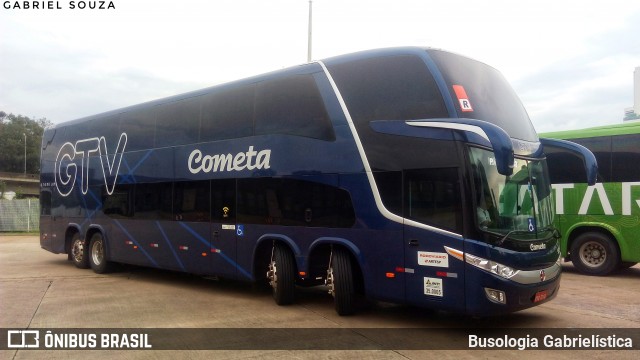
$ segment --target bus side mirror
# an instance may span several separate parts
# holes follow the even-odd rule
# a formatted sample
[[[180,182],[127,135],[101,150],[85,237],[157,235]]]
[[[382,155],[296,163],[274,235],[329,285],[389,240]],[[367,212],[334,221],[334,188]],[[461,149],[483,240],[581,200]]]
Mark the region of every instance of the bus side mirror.
[[[501,127],[485,121],[475,119],[463,118],[448,118],[446,119],[435,119],[408,121],[405,123],[411,126],[442,128],[463,131],[467,133],[472,133],[477,135],[488,141],[491,145],[495,157],[497,170],[500,175],[510,176],[513,174],[514,162],[514,151],[512,141],[510,137]]]
[[[583,146],[569,141],[557,139],[544,138],[540,138],[540,141],[543,146],[554,146],[573,153],[582,158],[587,176],[587,181],[588,185],[593,185],[596,183],[598,167],[597,165],[597,161],[594,155],[590,150]]]

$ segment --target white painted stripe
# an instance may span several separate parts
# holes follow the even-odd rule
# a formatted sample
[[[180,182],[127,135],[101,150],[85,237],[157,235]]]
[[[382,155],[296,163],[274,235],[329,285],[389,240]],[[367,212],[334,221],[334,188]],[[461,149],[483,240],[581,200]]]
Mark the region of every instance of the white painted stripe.
[[[352,119],[342,96],[335,82],[325,65],[322,61],[318,61],[325,73],[332,87],[342,109],[354,138],[370,184],[378,210],[384,217],[395,222],[406,225],[439,233],[445,235],[456,237],[462,239],[462,235],[438,228],[407,219],[392,213],[383,204],[369,163]]]
[[[406,125],[407,124],[411,126],[426,127],[442,128],[446,129],[459,130],[471,132],[477,134],[482,137],[488,141],[490,141],[487,135],[484,130],[477,126],[465,124],[453,123],[442,122],[424,121],[406,121]]]

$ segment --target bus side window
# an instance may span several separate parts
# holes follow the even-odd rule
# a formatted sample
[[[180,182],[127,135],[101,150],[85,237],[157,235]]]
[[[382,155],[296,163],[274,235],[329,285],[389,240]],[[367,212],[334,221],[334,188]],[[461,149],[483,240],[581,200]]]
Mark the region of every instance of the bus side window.
[[[155,108],[150,109],[132,110],[123,114],[120,121],[120,133],[127,133],[128,139],[126,150],[128,152],[152,149],[155,144],[154,140],[155,122]],[[119,133],[116,139],[121,135]]]
[[[551,146],[545,146],[544,150],[546,155],[551,184],[572,183],[583,183],[587,180],[585,175],[583,162],[577,155],[559,148]]]
[[[41,215],[51,215],[52,199],[52,195],[51,191],[47,190],[43,191],[41,191],[40,196]]]
[[[331,122],[325,108],[324,103],[312,75],[294,75],[280,79],[270,80],[259,83],[257,87],[255,109],[255,135],[278,134],[286,134],[306,137],[329,141],[335,140],[335,136]]]
[[[577,143],[589,149],[595,155],[598,165],[598,173],[597,182],[607,182],[611,181],[612,171],[612,140],[610,136],[606,136],[604,137],[577,139],[570,139],[570,141]]]
[[[239,138],[253,135],[254,97],[255,84],[248,84],[214,92],[203,96],[202,111],[202,118],[199,138],[201,142],[206,142],[218,140]]]
[[[206,222],[210,221],[210,195],[209,180],[202,181],[176,182],[174,185],[174,207],[173,212],[174,220],[178,221],[195,222]]]
[[[171,219],[172,211],[172,183],[153,183],[151,184],[137,184],[135,189],[134,214],[134,219],[162,220]]]
[[[634,134],[632,135],[623,135],[613,137],[612,146],[612,177],[611,181],[616,182],[635,182],[640,181],[640,158],[640,134]]]
[[[453,231],[462,232],[462,208],[460,194],[459,176],[457,168],[441,168],[437,169],[425,169],[405,171],[405,209],[404,214],[407,218]]]
[[[163,147],[197,143],[199,139],[200,115],[201,110],[202,96],[183,99],[157,106],[157,112],[155,137],[156,147],[161,143]]]
[[[345,228],[352,227],[355,222],[355,212],[348,192],[337,187],[311,181],[286,178],[259,178],[255,179],[241,179],[238,184],[238,223],[268,224],[290,226],[325,227],[338,227]]]
[[[133,214],[133,203],[134,185],[116,185],[114,191],[109,195],[104,188],[102,196],[103,212],[106,215],[112,218],[130,218]]]
[[[222,179],[218,180],[212,180],[211,185],[211,197],[212,219],[213,222],[235,222],[236,216],[236,190],[235,179]]]

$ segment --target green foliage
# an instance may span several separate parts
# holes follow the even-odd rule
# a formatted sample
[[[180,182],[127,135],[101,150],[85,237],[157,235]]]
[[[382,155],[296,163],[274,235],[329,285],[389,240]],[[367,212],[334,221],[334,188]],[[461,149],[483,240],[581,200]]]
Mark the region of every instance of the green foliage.
[[[25,138],[26,140],[26,173],[39,173],[40,167],[40,148],[42,136],[45,127],[52,123],[44,118],[37,120],[20,115],[8,114],[0,110],[0,172],[10,172],[21,173],[25,171]]]

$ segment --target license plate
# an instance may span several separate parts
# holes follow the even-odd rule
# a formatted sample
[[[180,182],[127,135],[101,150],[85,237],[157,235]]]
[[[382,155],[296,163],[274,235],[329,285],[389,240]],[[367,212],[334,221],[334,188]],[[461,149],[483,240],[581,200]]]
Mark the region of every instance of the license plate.
[[[536,303],[544,300],[547,298],[548,294],[547,290],[542,290],[544,291],[540,291],[535,294],[533,302]]]

